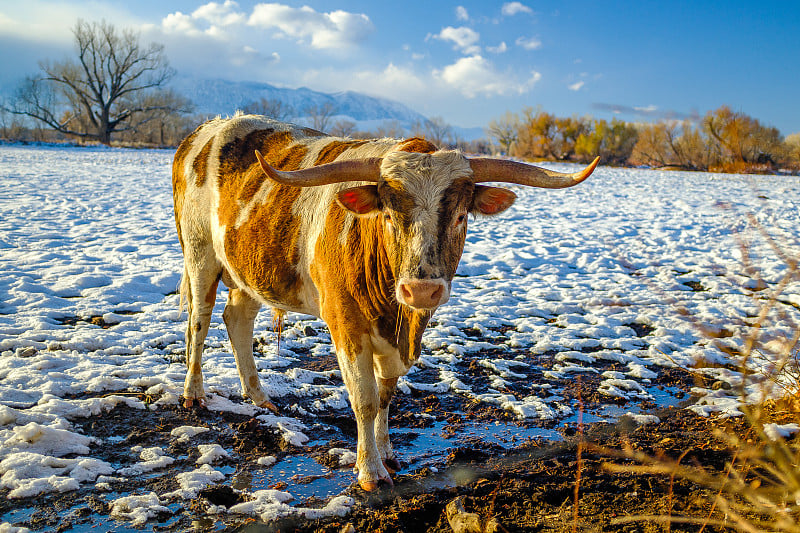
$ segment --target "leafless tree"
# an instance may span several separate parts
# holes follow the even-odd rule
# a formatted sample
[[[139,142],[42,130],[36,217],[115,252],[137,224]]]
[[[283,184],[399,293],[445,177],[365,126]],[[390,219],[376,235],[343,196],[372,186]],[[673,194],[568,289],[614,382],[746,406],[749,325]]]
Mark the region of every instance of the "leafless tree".
[[[138,33],[127,29],[119,31],[107,22],[91,23],[79,20],[73,30],[78,60],[70,59],[59,62],[42,61],[39,65],[43,74],[27,78],[19,88],[11,112],[32,117],[61,133],[98,141],[104,144],[110,144],[112,133],[128,130],[134,126],[139,115],[153,116],[153,112],[171,113],[185,109],[186,101],[164,92],[164,87],[174,74],[164,54],[163,45],[152,43],[146,47],[140,46]]]
[[[420,135],[439,147],[443,147],[446,145],[453,145],[457,142],[451,126],[445,121],[443,117],[437,116],[426,120],[421,124],[415,124],[414,130],[416,135]]]
[[[357,124],[352,121],[344,119],[340,119],[335,122],[331,128],[330,134],[335,136],[346,137],[352,136],[356,130]]]
[[[244,107],[242,111],[249,114],[257,114],[264,115],[282,121],[289,119],[294,116],[294,107],[279,100],[271,100],[263,97],[256,101],[252,102]]]
[[[336,112],[336,108],[334,104],[330,102],[325,102],[327,103],[307,107],[304,111],[311,120],[313,128],[320,131],[325,131],[331,119]]]
[[[508,110],[504,115],[497,119],[493,119],[488,123],[487,132],[489,136],[496,140],[505,154],[509,154],[511,149],[511,145],[517,141],[519,129],[519,116],[513,113]]]
[[[386,120],[377,127],[375,134],[376,137],[395,138],[401,138],[406,135],[406,131],[402,124],[397,120]]]

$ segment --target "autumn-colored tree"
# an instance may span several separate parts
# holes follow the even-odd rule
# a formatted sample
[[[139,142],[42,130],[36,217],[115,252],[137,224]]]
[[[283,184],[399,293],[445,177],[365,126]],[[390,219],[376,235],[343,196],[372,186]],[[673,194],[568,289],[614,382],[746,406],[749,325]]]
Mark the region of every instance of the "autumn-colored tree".
[[[520,118],[517,142],[512,155],[526,159],[558,159],[556,146],[557,134],[557,120],[555,116],[541,110],[528,107],[524,109]]]
[[[733,111],[729,106],[722,106],[716,110],[708,112],[703,120],[703,128],[708,137],[709,146],[713,155],[723,169],[732,170],[747,170],[748,166],[755,164],[772,165],[782,157],[785,148],[779,132],[776,128],[762,126],[759,121],[741,112]]]
[[[786,151],[785,162],[786,166],[795,168],[796,169],[800,169],[800,132],[788,135],[785,139]]]
[[[637,141],[633,148],[630,160],[635,165],[645,165],[655,167],[663,167],[672,164],[672,156],[669,145],[669,130],[670,126],[664,122],[646,124],[641,126],[639,132]],[[594,145],[588,145],[584,148],[582,145],[582,152],[588,155],[593,153]]]
[[[635,127],[616,118],[610,123],[602,119],[593,121],[591,130],[580,134],[575,144],[575,153],[583,161],[587,161],[599,155],[602,162],[621,164],[627,162],[637,141],[638,133]]]
[[[556,133],[553,145],[558,159],[565,160],[571,159],[576,153],[578,139],[582,136],[588,133],[591,129],[591,122],[587,119],[574,116],[572,117],[556,119]]]

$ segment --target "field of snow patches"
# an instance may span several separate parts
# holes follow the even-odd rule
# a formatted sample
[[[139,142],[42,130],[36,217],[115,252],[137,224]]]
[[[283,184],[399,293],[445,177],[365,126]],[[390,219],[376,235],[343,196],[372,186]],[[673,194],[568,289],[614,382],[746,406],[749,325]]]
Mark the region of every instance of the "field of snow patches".
[[[491,219],[472,220],[450,302],[437,311],[425,336],[420,364],[400,381],[398,395],[428,394],[449,395],[510,413],[519,421],[564,421],[578,409],[562,390],[579,375],[596,379],[598,397],[608,399],[608,413],[638,413],[637,401],[675,402],[654,384],[667,368],[711,361],[701,372],[735,387],[694,388],[692,409],[704,415],[737,415],[736,386],[740,378],[728,350],[703,338],[693,322],[734,332],[725,342],[737,347],[738,319],[756,314],[758,299],[773,290],[787,269],[785,262],[747,220],[756,220],[783,250],[797,254],[800,231],[800,179],[796,177],[725,175],[600,167],[587,182],[565,191],[512,187],[520,198],[508,212]],[[0,491],[12,500],[95,485],[100,492],[111,480],[169,468],[171,460],[160,448],[131,449],[142,461],[124,468],[92,455],[104,443],[77,430],[75,421],[110,411],[119,405],[154,410],[177,403],[183,387],[184,315],[179,314],[177,288],[183,263],[174,225],[170,179],[172,151],[0,145]],[[256,356],[263,386],[281,408],[281,416],[273,416],[245,402],[220,313],[227,293],[220,294],[206,345],[204,372],[210,410],[255,415],[279,432],[299,457],[314,438],[315,419],[325,412],[348,410],[346,393],[337,370],[308,371],[295,364],[302,354],[330,358],[330,339],[322,320],[289,314],[280,351],[276,352],[269,311],[260,313],[255,330],[268,346]],[[200,453],[209,459],[196,470],[182,473],[178,492],[131,494],[109,502],[115,518],[140,524],[169,504],[196,496],[198,488],[230,476],[213,464],[231,451],[207,443]],[[351,499],[333,494],[322,509],[291,507],[293,488],[290,483],[285,491],[261,491],[237,512],[266,517],[296,513],[318,516],[346,512]],[[770,331],[775,343],[790,336],[800,316],[800,285],[792,282],[782,293]],[[766,285],[754,282],[742,262],[742,242]],[[289,469],[289,461],[263,457],[263,467]],[[173,438],[193,439],[201,429],[178,429]],[[414,442],[400,451],[413,466]],[[352,461],[352,448],[332,452]],[[754,359],[759,372],[772,362]],[[574,170],[576,166],[552,164],[551,168]],[[145,405],[134,392],[153,399]]]

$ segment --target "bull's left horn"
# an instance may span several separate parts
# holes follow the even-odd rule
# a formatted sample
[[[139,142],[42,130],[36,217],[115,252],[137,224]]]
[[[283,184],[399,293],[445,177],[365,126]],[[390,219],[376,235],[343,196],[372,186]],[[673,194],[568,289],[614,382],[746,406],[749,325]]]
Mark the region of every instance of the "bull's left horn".
[[[562,173],[523,163],[505,160],[488,158],[473,158],[469,160],[473,173],[473,183],[493,182],[513,183],[523,185],[545,188],[564,188],[573,186],[583,181],[590,176],[598,164],[600,158],[596,157],[593,162],[581,171],[574,173]]]
[[[267,164],[260,152],[256,149],[255,154],[265,174],[273,180],[281,184],[299,187],[306,187],[353,181],[377,182],[380,175],[381,158],[372,158],[361,160],[335,162],[293,171],[280,171]]]

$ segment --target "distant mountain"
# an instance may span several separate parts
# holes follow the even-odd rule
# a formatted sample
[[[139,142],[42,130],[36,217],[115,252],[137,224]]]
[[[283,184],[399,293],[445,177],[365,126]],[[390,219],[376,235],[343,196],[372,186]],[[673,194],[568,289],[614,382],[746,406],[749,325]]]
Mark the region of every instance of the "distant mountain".
[[[171,87],[177,92],[190,99],[194,104],[196,113],[208,116],[229,116],[251,103],[256,102],[264,98],[270,101],[279,101],[295,111],[289,120],[305,125],[312,125],[306,109],[331,104],[336,111],[330,122],[331,126],[338,120],[349,120],[356,123],[358,130],[375,131],[379,126],[396,123],[406,130],[411,130],[415,124],[423,123],[427,120],[425,116],[398,102],[350,91],[328,94],[303,87],[295,89],[277,87],[266,83],[246,81],[233,81],[218,79],[198,79],[180,75],[171,83]],[[454,132],[462,139],[471,140],[482,136],[482,130],[478,128],[462,128],[454,127]]]
[[[239,82],[219,79],[200,80],[187,77],[179,77],[170,84],[179,93],[190,99],[195,104],[195,112],[205,115],[232,115],[235,111],[263,98],[272,101],[278,101],[290,106],[294,111],[293,119],[301,119],[307,117],[306,109],[331,104],[336,111],[336,118],[352,120],[358,124],[367,123],[371,126],[384,121],[397,121],[404,127],[409,128],[416,122],[424,122],[426,117],[397,102],[349,91],[330,94],[312,90],[304,87],[296,89],[282,88],[265,83],[243,81]]]

